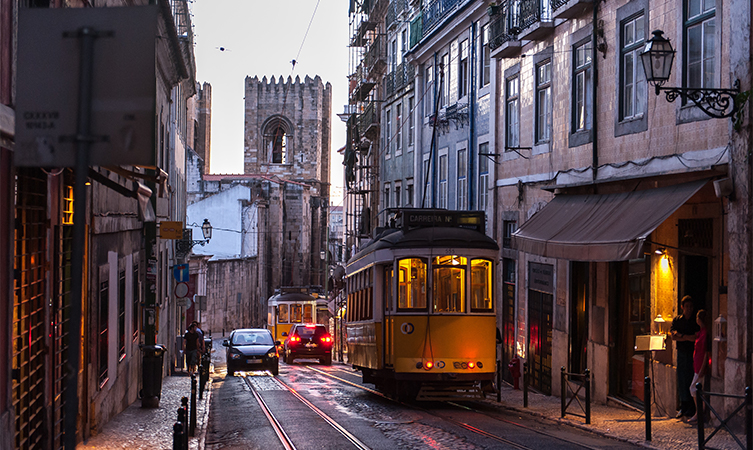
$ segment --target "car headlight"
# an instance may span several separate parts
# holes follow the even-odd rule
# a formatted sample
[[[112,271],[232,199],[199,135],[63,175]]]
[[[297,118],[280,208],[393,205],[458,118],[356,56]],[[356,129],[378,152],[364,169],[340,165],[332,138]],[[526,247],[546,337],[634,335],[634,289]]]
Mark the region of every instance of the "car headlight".
[[[275,350],[272,350],[268,352],[267,355],[269,358],[273,358],[277,357],[277,354]]]
[[[231,353],[230,355],[231,359],[240,359],[241,357],[241,355],[237,353]]]

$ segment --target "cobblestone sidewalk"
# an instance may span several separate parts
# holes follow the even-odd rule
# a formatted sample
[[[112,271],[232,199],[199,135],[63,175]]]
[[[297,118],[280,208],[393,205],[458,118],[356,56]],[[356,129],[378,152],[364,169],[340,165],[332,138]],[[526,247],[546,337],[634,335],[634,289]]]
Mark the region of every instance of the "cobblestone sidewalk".
[[[173,426],[177,419],[177,412],[182,397],[190,397],[191,383],[191,377],[184,376],[169,376],[164,378],[159,408],[141,408],[141,401],[137,400],[126,409],[111,420],[104,428],[101,433],[78,445],[76,449],[150,449],[168,450],[173,448]],[[197,393],[197,424],[194,437],[189,437],[189,449],[194,450],[203,450],[211,395],[211,380],[200,401]]]

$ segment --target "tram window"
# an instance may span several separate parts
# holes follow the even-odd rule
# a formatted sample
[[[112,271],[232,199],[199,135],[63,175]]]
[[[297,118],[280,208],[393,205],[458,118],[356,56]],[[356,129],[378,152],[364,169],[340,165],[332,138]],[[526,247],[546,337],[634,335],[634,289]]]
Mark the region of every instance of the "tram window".
[[[394,270],[392,267],[388,267],[385,271],[385,281],[384,302],[385,310],[391,310],[392,304],[392,296],[394,295],[393,288],[393,282]]]
[[[288,305],[286,304],[280,304],[278,307],[278,323],[289,323],[288,309]]]
[[[366,289],[367,301],[367,309],[366,318],[368,319],[372,319],[373,317],[373,291],[371,287],[370,287]]]
[[[278,323],[274,320],[275,318],[275,306],[270,305],[268,308],[268,313],[267,324],[273,324]]]
[[[304,323],[313,323],[312,305],[304,305],[303,308],[303,319]]]
[[[435,312],[465,312],[465,288],[466,282],[465,277],[467,262],[467,258],[453,255],[451,256],[442,256],[434,258],[433,263],[433,299]]]
[[[302,314],[301,305],[299,304],[292,304],[294,305],[290,305],[290,321],[294,323],[301,323],[302,319]]]
[[[427,265],[425,261],[417,258],[399,259],[399,290],[398,309],[425,309],[427,305],[426,297]]]
[[[493,310],[492,291],[492,265],[491,261],[479,259],[473,259],[471,262],[471,312],[489,311]]]

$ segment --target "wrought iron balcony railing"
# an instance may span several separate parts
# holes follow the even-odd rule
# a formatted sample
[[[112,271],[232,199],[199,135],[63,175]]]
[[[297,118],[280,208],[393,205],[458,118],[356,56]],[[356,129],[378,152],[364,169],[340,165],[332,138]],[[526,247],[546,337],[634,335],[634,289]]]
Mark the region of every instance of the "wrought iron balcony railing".
[[[381,34],[373,40],[365,54],[364,61],[365,66],[370,73],[378,63],[386,63],[386,43],[384,38]]]
[[[366,105],[363,111],[363,113],[358,116],[358,127],[359,133],[364,134],[374,125],[378,125],[379,121],[378,108],[375,102],[371,102]]]
[[[520,28],[524,29],[540,21],[552,21],[552,8],[549,0],[519,0],[512,3],[518,3],[519,11],[520,12],[519,17]]]
[[[518,15],[510,15],[508,11],[508,4],[505,3],[497,14],[492,19],[490,25],[490,40],[489,44],[491,49],[493,50],[501,46],[511,40],[515,40],[517,34],[520,30],[519,24]]]

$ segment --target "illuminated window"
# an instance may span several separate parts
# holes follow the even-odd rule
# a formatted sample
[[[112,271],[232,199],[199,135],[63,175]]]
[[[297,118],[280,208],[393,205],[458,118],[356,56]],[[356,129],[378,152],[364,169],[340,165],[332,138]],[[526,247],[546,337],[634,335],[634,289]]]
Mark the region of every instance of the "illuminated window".
[[[282,304],[278,306],[278,323],[288,323],[289,321],[288,309],[288,305],[286,304]]]
[[[435,257],[432,262],[433,276],[433,303],[435,312],[465,312],[465,284],[466,286],[465,275],[467,263],[467,258],[453,255]]]
[[[63,202],[62,215],[62,225],[73,225],[73,199],[73,185],[65,185],[64,188]]]
[[[398,308],[403,309],[424,309],[427,305],[426,297],[427,265],[423,260],[416,258],[399,260],[399,280],[398,278],[399,291]]]
[[[491,261],[479,259],[473,259],[471,262],[471,312],[484,311],[489,311],[493,310],[492,291],[492,265]]]
[[[291,322],[296,323],[301,323],[302,321],[302,309],[301,305],[297,304],[292,304],[294,305],[290,305],[290,310]]]
[[[313,321],[313,314],[312,305],[303,305],[303,319],[304,323],[312,323]]]

